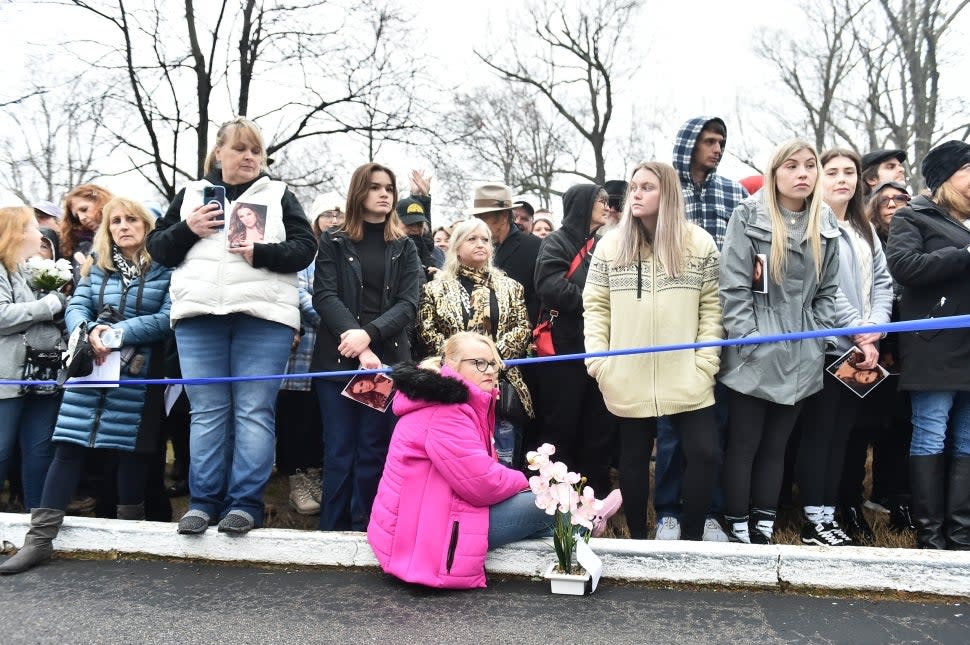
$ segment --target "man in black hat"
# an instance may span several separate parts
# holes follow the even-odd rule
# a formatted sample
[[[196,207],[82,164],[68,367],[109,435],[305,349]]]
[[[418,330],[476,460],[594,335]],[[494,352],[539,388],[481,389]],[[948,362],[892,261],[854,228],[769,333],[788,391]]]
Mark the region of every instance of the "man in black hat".
[[[862,157],[861,162],[864,195],[868,197],[874,187],[885,182],[896,182],[902,184],[906,184],[906,151],[899,149],[878,149],[867,153]]]
[[[420,262],[424,269],[426,281],[433,279],[434,274],[444,263],[444,253],[434,245],[433,240],[428,234],[428,216],[426,204],[430,205],[430,200],[426,198],[422,200],[415,195],[399,200],[396,209],[397,213],[405,228],[406,232],[417,248]]]

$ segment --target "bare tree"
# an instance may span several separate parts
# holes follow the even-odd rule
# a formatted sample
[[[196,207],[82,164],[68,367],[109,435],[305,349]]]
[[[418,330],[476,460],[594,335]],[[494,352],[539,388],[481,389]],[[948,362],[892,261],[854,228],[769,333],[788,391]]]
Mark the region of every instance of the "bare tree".
[[[969,4],[970,0],[837,0],[833,2],[810,2],[803,6],[810,27],[796,36],[777,32],[763,35],[757,52],[776,67],[781,83],[795,100],[803,120],[793,120],[776,111],[776,119],[797,133],[802,125],[809,129],[819,150],[842,142],[862,151],[880,147],[894,147],[908,151],[914,185],[921,185],[919,163],[933,145],[955,133],[970,134],[970,122],[966,117],[966,104],[948,101],[940,91],[947,52],[957,48],[950,36],[954,22]]]
[[[72,50],[88,69],[98,70],[102,82],[117,89],[112,98],[121,106],[119,111],[136,117],[107,125],[129,158],[131,165],[167,199],[174,196],[178,182],[201,176],[214,116],[237,114],[258,121],[266,133],[268,154],[278,156],[288,145],[340,134],[358,134],[367,137],[370,155],[384,138],[406,139],[408,133],[419,128],[406,92],[391,93],[391,89],[418,76],[413,59],[390,56],[403,45],[406,23],[402,13],[381,0],[348,3],[341,0],[222,0],[203,3],[187,0],[174,12],[171,3],[159,0],[63,0],[105,24],[100,43],[76,42]]]
[[[801,33],[809,35],[795,38],[777,30],[762,31],[756,50],[760,56],[774,65],[781,82],[798,102],[816,148],[821,151],[836,135],[848,141],[852,136],[841,128],[843,110],[838,98],[844,84],[860,61],[855,47],[853,23],[868,3],[855,0],[837,0],[826,3],[810,3],[803,5],[808,27]],[[793,131],[801,130],[798,124],[787,122]],[[784,122],[788,118],[780,111],[775,114]]]
[[[476,51],[476,55],[499,76],[541,96],[558,113],[559,117],[587,143],[593,159],[593,173],[574,168],[569,171],[596,183],[603,183],[606,173],[606,138],[614,107],[614,82],[617,69],[616,54],[629,51],[625,37],[631,18],[642,5],[642,0],[597,0],[574,9],[563,0],[548,3],[532,3],[527,7],[526,28],[513,31],[503,42],[501,49],[492,52]]]
[[[575,147],[556,123],[542,114],[534,99],[503,83],[497,86],[481,87],[469,93],[459,95],[454,113],[446,121],[454,127],[446,146],[452,147],[457,154],[452,154],[452,162],[465,167],[472,175],[501,180],[519,194],[532,193],[538,194],[543,207],[548,207],[552,197],[562,193],[553,188],[554,180],[561,174],[572,174],[576,163],[575,155],[571,152]]]
[[[53,89],[32,89],[22,101],[5,105],[0,111],[6,123],[2,130],[8,134],[0,140],[0,184],[27,203],[39,200],[57,201],[72,187],[91,180],[100,174],[99,164],[110,150],[105,144],[106,135],[101,120],[107,100],[106,95],[91,87],[80,78]]]

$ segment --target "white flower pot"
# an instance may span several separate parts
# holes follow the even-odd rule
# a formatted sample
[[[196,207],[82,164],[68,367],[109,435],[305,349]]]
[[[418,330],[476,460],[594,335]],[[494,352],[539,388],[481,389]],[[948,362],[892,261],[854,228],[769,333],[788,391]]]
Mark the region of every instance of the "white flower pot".
[[[584,571],[581,575],[571,574],[563,574],[555,571],[557,564],[556,562],[550,564],[545,572],[544,577],[550,581],[551,591],[554,594],[573,595],[582,596],[592,593],[592,582],[590,574]]]

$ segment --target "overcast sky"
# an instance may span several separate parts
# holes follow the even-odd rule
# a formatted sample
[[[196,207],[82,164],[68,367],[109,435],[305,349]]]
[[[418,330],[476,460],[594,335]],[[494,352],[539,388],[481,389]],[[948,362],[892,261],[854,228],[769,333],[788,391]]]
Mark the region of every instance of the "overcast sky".
[[[736,140],[733,119],[739,98],[762,93],[773,80],[773,71],[752,53],[753,34],[767,25],[799,33],[801,13],[793,0],[648,0],[644,10],[630,27],[637,44],[631,55],[638,68],[633,78],[620,84],[613,135],[619,134],[635,103],[662,106],[670,126],[665,140],[652,141],[656,158],[669,162],[671,141],[679,123],[700,113],[726,116],[729,130],[728,151]],[[474,58],[473,49],[500,44],[507,36],[509,19],[520,14],[521,0],[492,0],[485,2],[446,0],[398,0],[416,16],[412,38],[432,53],[433,73],[454,83],[488,82],[490,73]],[[78,37],[93,37],[75,10],[32,6],[24,2],[6,3],[0,0],[0,37],[6,46],[0,61],[0,75],[4,80],[0,101],[11,96],[30,73],[23,58],[27,43],[54,43]],[[411,165],[422,165],[419,150],[388,150],[385,161],[403,173]],[[137,197],[147,196],[150,190],[136,178],[106,178],[107,187]],[[751,174],[752,170],[726,155],[720,172],[734,179]],[[950,39],[965,44],[969,11]],[[959,57],[970,65],[965,46]],[[623,168],[609,167],[610,174],[623,173]],[[213,115],[215,121],[231,115]],[[181,3],[172,2],[173,10]]]

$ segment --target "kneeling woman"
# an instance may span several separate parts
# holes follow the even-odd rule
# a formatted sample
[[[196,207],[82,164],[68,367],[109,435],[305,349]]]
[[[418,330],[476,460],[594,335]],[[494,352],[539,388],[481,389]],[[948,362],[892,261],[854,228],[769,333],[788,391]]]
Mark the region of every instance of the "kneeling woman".
[[[146,235],[154,227],[154,219],[139,203],[116,197],[104,206],[102,220],[94,240],[93,265],[77,287],[64,314],[69,331],[85,323],[96,362],[103,363],[112,350],[106,347],[101,337],[109,330],[122,333],[120,380],[145,378],[159,345],[170,335],[168,289],[171,271],[152,261],[145,248]],[[56,536],[80,476],[86,448],[112,449],[120,452],[118,472],[118,519],[144,520],[144,495],[148,470],[145,454],[136,450],[136,443],[144,444],[146,437],[139,436],[147,391],[144,385],[110,388],[69,389],[64,396],[53,437],[55,454],[44,484],[39,507],[33,509],[24,547],[0,567],[2,574],[19,573],[49,559],[52,554],[52,541]]]
[[[484,563],[487,550],[518,540],[549,534],[555,518],[537,507],[525,475],[498,462],[493,444],[494,413],[501,359],[492,340],[475,332],[459,332],[445,341],[442,356],[429,359],[417,367],[402,364],[392,372],[398,392],[392,405],[398,419],[368,526],[368,540],[383,570],[405,581],[443,588],[485,587]]]

